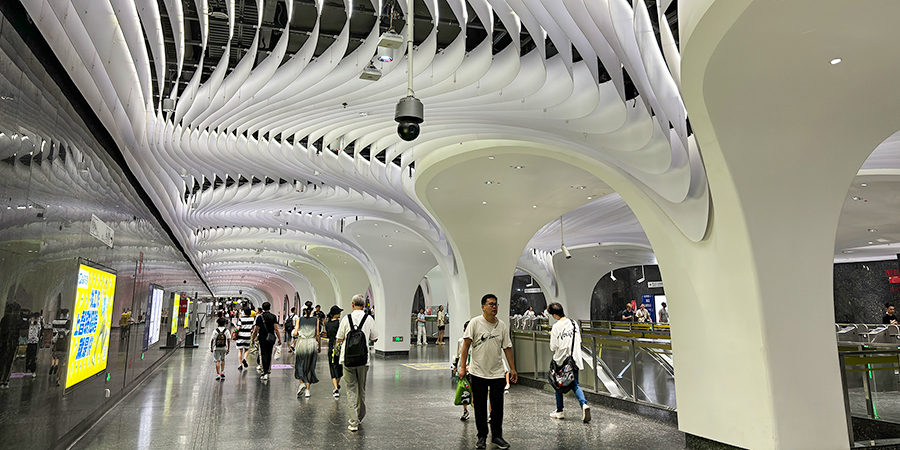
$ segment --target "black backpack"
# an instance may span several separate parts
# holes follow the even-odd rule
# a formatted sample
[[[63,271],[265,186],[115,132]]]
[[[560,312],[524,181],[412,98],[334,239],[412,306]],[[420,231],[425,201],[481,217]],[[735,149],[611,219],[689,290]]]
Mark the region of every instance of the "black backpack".
[[[218,332],[217,337],[216,335],[214,344],[216,348],[225,348],[227,344],[227,337],[224,331],[220,332]]]
[[[294,314],[290,314],[287,318],[285,322],[285,329],[287,333],[291,333],[293,331],[294,327],[294,320],[296,316]]]
[[[368,316],[366,313],[358,326],[354,327],[352,319],[352,314],[348,314],[347,318],[349,322],[350,328],[343,343],[344,347],[344,365],[348,367],[356,367],[366,365],[369,352],[367,338],[362,330],[362,327]]]

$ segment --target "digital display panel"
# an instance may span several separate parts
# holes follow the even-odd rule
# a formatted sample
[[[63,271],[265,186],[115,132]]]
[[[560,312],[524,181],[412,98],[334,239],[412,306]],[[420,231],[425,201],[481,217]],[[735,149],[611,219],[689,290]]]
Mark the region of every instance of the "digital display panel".
[[[156,285],[151,285],[149,300],[147,311],[146,330],[147,330],[144,348],[144,351],[159,340],[161,321],[161,314],[164,290]]]
[[[185,299],[186,305],[184,323],[184,328],[188,328],[189,327],[190,307],[190,306],[192,302],[190,298],[186,297]]]
[[[174,296],[174,303],[172,317],[170,334],[174,335],[177,334],[178,323],[180,302],[180,295],[176,293]]]
[[[116,280],[117,275],[80,264],[77,282],[73,322],[65,387],[68,388],[106,369]]]

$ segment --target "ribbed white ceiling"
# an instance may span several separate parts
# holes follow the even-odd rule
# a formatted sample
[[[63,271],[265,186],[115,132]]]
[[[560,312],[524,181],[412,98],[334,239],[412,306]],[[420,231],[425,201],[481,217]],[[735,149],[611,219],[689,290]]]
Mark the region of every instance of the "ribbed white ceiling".
[[[279,298],[291,289],[277,284],[295,260],[329,271],[308,252],[309,245],[336,248],[359,260],[368,273],[376,273],[368,256],[342,227],[362,218],[398,223],[420,235],[446,262],[454,258],[446,235],[415,195],[415,163],[450,145],[486,139],[536,143],[598,163],[638,185],[692,241],[701,239],[706,231],[709,203],[705,171],[681,101],[676,11],[669,0],[429,0],[415,2],[414,94],[426,104],[421,136],[413,142],[402,142],[395,132],[394,104],[407,93],[406,51],[397,50],[391,63],[374,62],[383,75],[375,82],[358,78],[376,54],[379,37],[390,22],[405,36],[405,0],[396,4],[375,0],[220,1],[24,0],[23,4],[67,71],[121,148],[129,164],[217,296],[233,293],[240,284],[234,274],[251,275],[250,288]],[[590,203],[566,215],[566,242],[575,245],[604,242],[647,243],[636,219],[617,194]],[[529,246],[546,252],[558,248],[558,220],[541,229]],[[174,111],[161,110],[166,98],[174,101]]]

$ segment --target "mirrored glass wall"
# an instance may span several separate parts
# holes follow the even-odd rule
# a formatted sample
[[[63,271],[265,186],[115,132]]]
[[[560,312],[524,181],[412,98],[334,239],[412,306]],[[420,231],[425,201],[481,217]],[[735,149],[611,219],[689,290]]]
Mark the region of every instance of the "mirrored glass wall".
[[[60,88],[59,75],[29,48],[10,21],[0,14],[0,313],[0,446],[13,449],[51,448],[64,436],[72,436],[106,405],[120,395],[171,350],[162,348],[185,339],[184,306],[175,306],[174,300],[209,295],[201,281],[129,181],[126,175],[79,113],[86,107],[78,95]]]

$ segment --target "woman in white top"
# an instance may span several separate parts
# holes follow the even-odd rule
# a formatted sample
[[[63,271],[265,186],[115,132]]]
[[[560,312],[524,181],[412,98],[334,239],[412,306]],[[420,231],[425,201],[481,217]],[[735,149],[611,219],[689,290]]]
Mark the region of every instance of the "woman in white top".
[[[579,370],[583,370],[583,360],[581,350],[581,334],[576,322],[566,318],[561,303],[554,302],[549,305],[547,310],[557,322],[553,325],[550,335],[550,349],[554,354],[553,359],[558,364],[562,364],[569,355],[573,357]],[[582,408],[582,420],[586,423],[591,420],[590,409],[586,402],[585,397],[576,377],[574,384],[573,391]],[[550,417],[557,419],[563,419],[563,395],[556,391],[556,411]]]
[[[444,345],[445,324],[446,316],[443,310],[443,305],[440,305],[437,315],[438,329],[438,335],[436,345]]]

